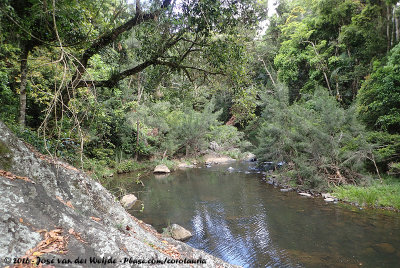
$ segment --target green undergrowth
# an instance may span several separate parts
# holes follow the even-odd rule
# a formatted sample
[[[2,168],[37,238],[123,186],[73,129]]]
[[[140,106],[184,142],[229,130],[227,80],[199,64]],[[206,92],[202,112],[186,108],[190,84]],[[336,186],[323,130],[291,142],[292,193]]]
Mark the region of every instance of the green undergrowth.
[[[345,185],[336,187],[332,189],[333,195],[342,200],[353,203],[356,203],[363,206],[392,208],[400,210],[400,180],[392,177],[385,177],[381,184],[379,180],[373,181],[369,186],[363,186]]]
[[[149,168],[152,166],[152,162],[144,161],[146,162],[139,162],[132,159],[126,159],[128,160],[124,160],[116,164],[115,171],[117,173],[125,173],[142,170]]]
[[[84,169],[90,173],[96,178],[103,180],[103,178],[110,177],[117,172],[118,174],[129,173],[139,171],[149,172],[153,170],[157,165],[163,164],[167,166],[171,170],[176,169],[176,162],[167,159],[161,160],[162,159],[136,161],[133,159],[128,159],[121,161],[117,163],[113,162],[111,166],[107,161],[103,160],[91,159],[87,159],[84,164]]]

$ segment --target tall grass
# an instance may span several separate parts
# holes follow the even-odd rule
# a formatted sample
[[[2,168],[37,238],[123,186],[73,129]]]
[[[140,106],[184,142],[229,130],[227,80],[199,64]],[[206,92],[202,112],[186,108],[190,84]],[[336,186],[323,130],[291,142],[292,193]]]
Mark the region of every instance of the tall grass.
[[[363,186],[345,185],[333,188],[332,190],[334,195],[338,198],[350,202],[355,202],[361,205],[366,206],[391,207],[400,210],[400,180],[390,177],[386,177],[382,184],[376,180],[368,186]]]

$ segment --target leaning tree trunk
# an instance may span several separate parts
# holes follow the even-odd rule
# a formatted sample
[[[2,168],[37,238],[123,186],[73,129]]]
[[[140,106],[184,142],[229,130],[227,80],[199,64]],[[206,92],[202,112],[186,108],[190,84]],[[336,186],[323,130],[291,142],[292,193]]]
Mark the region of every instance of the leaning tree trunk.
[[[26,95],[27,75],[27,68],[28,70],[27,62],[29,54],[29,48],[25,45],[22,51],[20,59],[21,63],[21,67],[20,72],[21,70],[20,87],[20,99],[19,118],[19,122],[20,126],[25,127],[26,115],[26,102],[27,98]]]
[[[389,52],[391,47],[391,41],[390,28],[391,20],[390,16],[391,16],[390,6],[391,5],[387,4],[386,17],[386,30],[387,46],[387,52]]]
[[[394,6],[393,10],[393,15],[395,23],[394,29],[395,33],[396,43],[400,41],[400,29],[399,20],[397,12],[397,6]]]
[[[138,159],[139,150],[138,152],[139,145],[140,133],[140,119],[138,114],[136,125],[137,123],[136,136],[136,149],[135,156],[134,160],[137,161]],[[137,111],[139,110],[140,106],[140,102],[143,91],[143,88],[141,87],[140,76],[140,72],[138,75],[138,91],[137,104],[138,106]]]

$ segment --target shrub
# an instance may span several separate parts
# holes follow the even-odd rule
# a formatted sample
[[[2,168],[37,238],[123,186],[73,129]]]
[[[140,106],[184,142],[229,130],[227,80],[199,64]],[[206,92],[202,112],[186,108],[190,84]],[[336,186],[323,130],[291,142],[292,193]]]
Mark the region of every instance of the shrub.
[[[400,134],[391,134],[386,132],[378,131],[369,133],[367,138],[370,143],[374,144],[375,149],[374,150],[375,159],[378,167],[379,167],[380,171],[385,172],[389,171],[391,173],[396,176],[400,176],[400,169],[396,168],[399,164],[400,160]],[[375,168],[372,165],[370,168],[371,169]]]
[[[375,63],[375,67],[372,73],[363,84],[357,96],[358,108],[361,119],[366,123],[368,127],[374,130],[387,131],[392,134],[399,133],[400,127],[400,63],[398,60],[400,57],[400,43],[392,49],[388,58],[388,62],[384,66],[379,66],[381,63]]]
[[[220,124],[217,119],[222,112],[222,110],[214,113],[214,106],[213,101],[206,105],[203,111],[196,111],[192,108],[187,108],[182,112],[177,112],[174,123],[170,123],[170,129],[167,135],[166,147],[172,154],[184,148],[187,157],[191,152],[197,154],[197,152],[203,150],[207,145],[206,138],[209,133],[211,128]]]
[[[255,153],[260,161],[283,161],[287,163],[286,170],[290,169],[298,184],[305,185],[310,188],[323,188],[330,184],[357,183],[361,177],[359,172],[363,170],[364,162],[371,148],[365,139],[365,131],[356,118],[356,114],[353,108],[346,110],[340,107],[334,98],[328,95],[327,91],[317,90],[313,96],[307,100],[290,105],[289,106],[285,89],[281,89],[276,92],[275,96],[271,96],[266,99],[267,104],[262,116],[262,122],[258,132],[258,147]]]
[[[221,150],[226,150],[234,148],[240,146],[243,138],[244,134],[237,129],[236,127],[229,125],[221,125],[217,126],[211,126],[210,128],[210,132],[207,136],[208,141],[215,141],[220,147],[221,145]]]
[[[131,172],[137,170],[141,168],[141,163],[140,165],[137,161],[131,160],[125,160],[117,164],[116,169],[117,173],[126,173]]]

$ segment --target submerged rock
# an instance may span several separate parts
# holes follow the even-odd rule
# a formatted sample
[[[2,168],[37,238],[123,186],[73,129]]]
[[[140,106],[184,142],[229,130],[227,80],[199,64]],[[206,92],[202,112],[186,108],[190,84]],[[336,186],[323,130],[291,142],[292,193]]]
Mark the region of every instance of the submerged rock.
[[[191,232],[187,230],[181,226],[177,224],[173,224],[168,228],[169,234],[170,232],[171,237],[177,240],[184,241],[188,239],[193,236],[192,235]]]
[[[123,196],[123,197],[120,202],[121,202],[121,204],[125,207],[123,208],[129,209],[133,207],[137,200],[137,198],[136,196],[132,194],[130,194]]]
[[[279,190],[282,192],[289,192],[294,190],[291,188],[283,188]]]
[[[166,165],[162,164],[161,165],[157,165],[154,170],[153,172],[156,173],[170,173],[170,171],[168,167]]]
[[[380,244],[376,244],[374,247],[377,251],[388,254],[392,254],[396,252],[396,249],[393,247],[394,246],[388,243],[378,243]]]
[[[170,173],[155,173],[154,176],[157,180],[162,181],[163,181],[168,177],[170,176]]]

